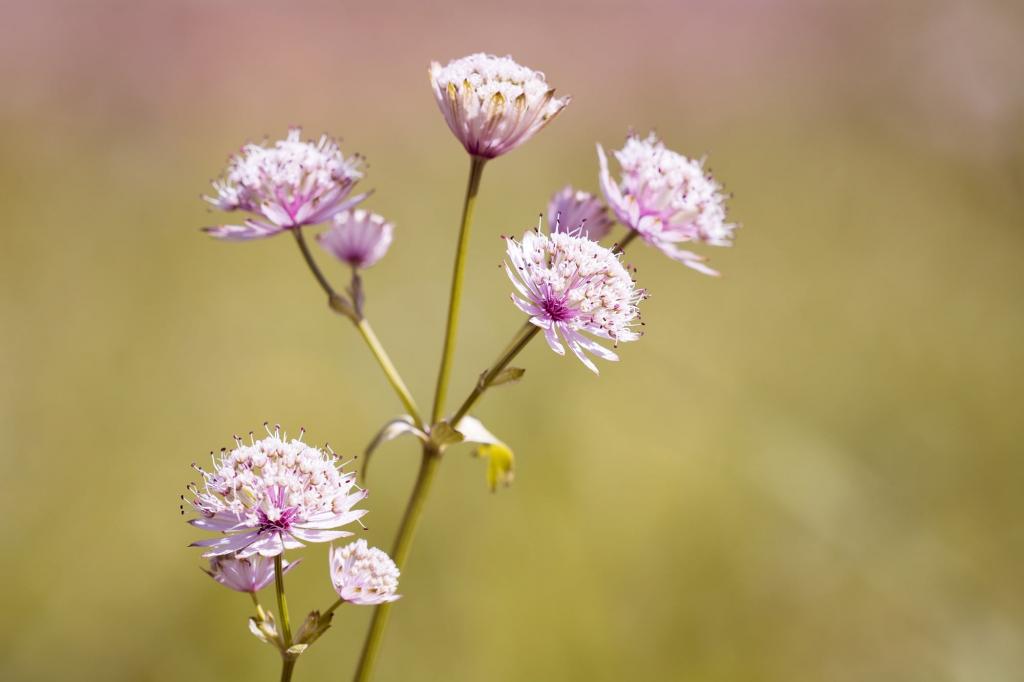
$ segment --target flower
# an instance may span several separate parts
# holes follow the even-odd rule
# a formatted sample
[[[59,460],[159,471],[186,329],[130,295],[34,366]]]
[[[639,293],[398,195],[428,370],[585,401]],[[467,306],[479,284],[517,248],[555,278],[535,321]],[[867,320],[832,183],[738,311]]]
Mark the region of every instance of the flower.
[[[329,554],[329,564],[332,583],[340,598],[346,602],[361,605],[371,605],[395,601],[401,597],[396,594],[400,572],[393,560],[381,549],[368,547],[366,540],[360,539],[341,548],[332,547]]]
[[[223,211],[239,210],[256,214],[260,219],[246,219],[243,225],[223,225],[204,229],[212,236],[230,240],[246,240],[272,236],[288,229],[325,222],[336,214],[362,201],[369,193],[349,197],[354,185],[363,176],[359,168],[363,160],[360,156],[344,157],[336,141],[325,135],[316,142],[300,140],[301,128],[290,128],[286,139],[277,141],[272,148],[255,144],[246,144],[239,153],[231,157],[223,177],[212,184],[218,195],[204,199]]]
[[[255,440],[250,433],[250,444],[245,444],[236,436],[236,447],[213,458],[213,471],[208,472],[193,464],[205,479],[202,488],[193,484],[188,487],[194,497],[190,503],[200,516],[188,522],[199,528],[222,533],[220,537],[193,542],[192,546],[207,548],[204,556],[209,557],[235,553],[241,559],[257,553],[265,557],[281,554],[284,550],[303,546],[302,542],[325,542],[352,535],[347,531],[330,530],[357,520],[367,512],[351,508],[368,494],[355,485],[355,473],[341,472],[335,453],[310,446],[298,439],[287,440],[278,427],[261,440]]]
[[[220,584],[236,591],[254,593],[261,590],[274,580],[275,576],[274,559],[256,555],[248,558],[240,558],[236,556],[215,556],[210,558],[210,570],[202,569]],[[283,572],[286,573],[299,564],[301,560],[293,562],[283,561]]]
[[[549,225],[554,225],[553,232],[572,232],[578,230],[584,235],[595,241],[599,240],[608,234],[612,227],[613,223],[604,204],[596,197],[589,193],[567,186],[553,195],[548,205],[547,218]]]
[[[430,75],[437,103],[449,127],[470,154],[488,159],[497,157],[524,143],[556,116],[570,101],[569,97],[556,98],[554,89],[548,86],[544,74],[520,65],[511,58],[478,53],[451,62],[443,68],[437,61],[431,64]]]
[[[581,333],[583,332],[618,343],[637,340],[641,335],[632,328],[639,322],[638,304],[647,294],[638,287],[615,253],[578,233],[555,232],[547,236],[532,230],[525,233],[521,242],[507,237],[507,253],[506,272],[522,298],[512,295],[514,304],[531,317],[530,322],[543,330],[549,346],[558,354],[565,354],[560,337],[583,364],[597,374],[599,370],[585,352],[614,362],[619,356]]]
[[[614,153],[622,168],[622,178],[617,185],[611,178],[605,153],[601,145],[597,145],[600,167],[600,183],[606,199],[619,219],[629,228],[636,231],[646,242],[658,248],[668,256],[704,274],[715,275],[719,273],[703,264],[704,258],[692,252],[678,248],[679,243],[696,241],[715,246],[730,246],[736,224],[726,222],[725,196],[720,185],[703,167],[703,161],[695,161],[666,148],[653,132],[644,140],[631,133],[622,149]]]
[[[385,255],[393,239],[393,225],[378,214],[359,209],[354,211],[344,211],[334,216],[333,223],[330,229],[318,236],[318,240],[322,247],[340,260],[349,264],[354,268],[367,268],[373,265]]]

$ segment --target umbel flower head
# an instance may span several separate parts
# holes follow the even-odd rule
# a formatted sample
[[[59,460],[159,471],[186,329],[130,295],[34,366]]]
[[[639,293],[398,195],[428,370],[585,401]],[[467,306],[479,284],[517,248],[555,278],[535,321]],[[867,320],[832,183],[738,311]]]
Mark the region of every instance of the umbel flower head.
[[[364,539],[360,539],[341,548],[331,548],[329,555],[330,572],[333,586],[340,598],[347,602],[359,605],[373,605],[397,600],[401,597],[395,593],[398,586],[399,570],[391,558],[382,550],[369,547]]]
[[[385,255],[393,239],[393,224],[387,221],[380,215],[358,209],[354,211],[344,211],[334,216],[332,227],[317,237],[321,246],[337,258],[355,268],[367,268],[373,265]]]
[[[190,485],[189,490],[194,496],[190,503],[200,516],[188,522],[199,528],[221,533],[220,537],[197,541],[191,545],[206,548],[206,557],[235,554],[242,559],[254,555],[275,556],[287,549],[301,547],[303,542],[326,542],[353,534],[345,531],[330,530],[358,520],[367,511],[352,509],[368,493],[355,485],[355,473],[342,471],[336,454],[306,444],[300,439],[288,439],[277,427],[261,440],[255,440],[250,433],[250,443],[246,444],[236,437],[236,447],[213,458],[213,470],[208,472],[193,464],[203,477],[202,486]]]
[[[640,335],[634,328],[639,322],[638,303],[647,295],[643,289],[639,289],[615,253],[578,233],[553,233],[547,236],[532,230],[525,233],[521,242],[510,237],[506,238],[508,260],[505,265],[509,277],[522,298],[512,295],[514,304],[530,316],[530,322],[541,328],[551,349],[561,355],[565,352],[562,340],[583,364],[597,374],[599,370],[586,353],[614,362],[619,356],[584,334],[610,340],[615,344],[638,339]]]
[[[622,168],[622,177],[617,184],[610,175],[607,158],[601,145],[597,146],[600,165],[600,183],[606,198],[619,220],[669,257],[705,274],[714,275],[719,274],[703,263],[704,258],[693,252],[679,248],[678,243],[699,242],[715,246],[730,246],[736,224],[726,222],[725,196],[720,185],[703,167],[703,162],[692,160],[666,148],[655,134],[651,132],[645,140],[631,133],[624,147],[614,153]]]
[[[511,58],[478,53],[451,62],[443,68],[437,61],[431,64],[430,75],[437,103],[450,129],[471,155],[488,159],[502,155],[525,142],[555,117],[570,101],[569,97],[556,98],[554,89],[548,86],[544,74],[520,65]]]
[[[240,558],[236,556],[215,556],[210,558],[210,569],[202,569],[215,580],[222,585],[236,591],[254,593],[260,591],[275,579],[275,568],[273,559],[257,555],[245,558]],[[301,560],[293,562],[283,561],[283,572],[286,573],[299,564]]]
[[[223,225],[204,229],[212,236],[232,240],[246,240],[272,236],[288,229],[325,222],[338,213],[362,201],[368,194],[349,196],[355,184],[362,176],[360,156],[344,157],[335,140],[324,135],[317,141],[301,141],[301,128],[290,128],[286,139],[277,141],[273,146],[246,144],[239,153],[231,157],[223,177],[213,182],[216,196],[203,198],[223,211],[246,211],[259,217],[245,220],[242,225]]]
[[[585,191],[575,190],[572,186],[567,186],[552,196],[548,206],[547,219],[554,232],[573,232],[578,230],[582,235],[597,241],[607,235],[613,226],[613,222],[605,206],[600,199]]]

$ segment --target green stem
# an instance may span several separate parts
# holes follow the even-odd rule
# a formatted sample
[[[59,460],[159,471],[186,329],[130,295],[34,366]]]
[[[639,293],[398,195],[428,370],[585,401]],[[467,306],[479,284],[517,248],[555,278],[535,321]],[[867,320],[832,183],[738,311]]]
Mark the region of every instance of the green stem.
[[[292,637],[290,625],[289,615],[285,593],[282,555],[279,554],[274,557],[275,573],[275,585],[279,616],[286,649],[292,645]]]
[[[487,159],[471,155],[471,163],[458,240],[451,287],[444,344],[432,411],[431,424],[436,423],[443,412],[448,386],[452,361],[454,354],[461,301],[466,254],[474,209],[483,169]]]
[[[275,573],[275,585],[279,617],[284,643],[284,649],[287,650],[292,644],[292,635],[284,585],[283,554],[279,554],[274,557]],[[288,653],[282,652],[282,665],[281,682],[290,682],[296,659]]]
[[[389,383],[395,391],[406,410],[415,421],[417,426],[422,429],[425,425],[416,405],[415,401],[390,358],[378,339],[366,318],[362,318],[355,323],[358,330],[383,371]]]
[[[499,373],[504,370],[515,357],[534,337],[541,329],[528,321],[520,330],[512,342],[486,373],[479,380],[471,393],[465,400],[451,419],[451,425],[457,428],[458,423],[468,412],[476,402],[490,386]]]
[[[434,398],[430,424],[436,423],[443,412],[454,355],[462,293],[466,257],[474,209],[484,166],[487,160],[480,157],[472,156],[458,239],[450,293],[443,351]],[[420,469],[397,534],[391,557],[400,569],[404,566],[433,480],[440,461],[440,452],[430,444],[424,445]],[[375,608],[373,616],[354,678],[355,682],[366,682],[371,678],[389,616],[391,603],[383,603]]]
[[[294,236],[305,261],[314,276],[322,288],[328,296],[330,302],[333,308],[337,299],[343,300],[341,296],[336,292],[317,264],[311,253],[301,228],[294,228],[290,230]]]
[[[321,614],[324,616],[331,614],[345,602],[343,599],[339,598],[327,609]]]
[[[350,318],[355,325],[386,376],[389,383],[395,391],[403,405],[416,422],[417,426],[424,429],[424,423],[413,398],[397,369],[384,349],[369,323],[352,305],[346,298],[338,294],[322,272],[313,257],[300,228],[291,229],[304,259],[312,273],[328,297],[330,308]]]
[[[430,445],[425,445],[418,475],[397,535],[391,556],[400,569],[404,568],[426,499],[440,461],[440,453]],[[383,603],[375,608],[373,616],[354,678],[355,682],[366,682],[371,678],[392,603]]]

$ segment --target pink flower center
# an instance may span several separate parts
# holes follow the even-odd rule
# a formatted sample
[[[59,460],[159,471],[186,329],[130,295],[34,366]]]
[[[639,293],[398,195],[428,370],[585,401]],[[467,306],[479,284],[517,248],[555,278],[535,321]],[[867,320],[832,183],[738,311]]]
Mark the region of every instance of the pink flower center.
[[[279,518],[272,521],[262,509],[257,509],[257,515],[259,522],[258,534],[290,531],[291,524],[298,512],[297,507],[291,507],[282,511]]]
[[[563,322],[569,320],[573,315],[572,309],[565,303],[564,299],[546,296],[541,303],[541,306],[548,318],[556,322]]]

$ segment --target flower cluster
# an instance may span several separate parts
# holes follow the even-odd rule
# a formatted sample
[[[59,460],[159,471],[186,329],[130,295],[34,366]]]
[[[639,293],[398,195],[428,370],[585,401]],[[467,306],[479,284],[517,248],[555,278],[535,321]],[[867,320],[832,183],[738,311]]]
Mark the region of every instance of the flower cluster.
[[[364,539],[359,539],[341,548],[331,548],[329,559],[331,579],[335,590],[341,599],[346,602],[361,605],[371,605],[394,601],[400,598],[396,593],[400,571],[390,557],[380,549],[369,547]]]
[[[678,247],[678,243],[699,242],[715,246],[730,246],[735,224],[726,222],[725,204],[726,196],[712,176],[706,172],[701,161],[692,160],[667,148],[652,132],[647,138],[641,139],[633,133],[628,137],[625,146],[614,154],[622,169],[622,176],[618,184],[612,179],[604,149],[597,145],[600,167],[600,184],[607,200],[621,222],[671,258],[705,274],[718,275],[715,271],[703,264],[704,257]]]
[[[562,340],[583,364],[597,374],[599,370],[586,353],[611,361],[618,360],[617,354],[584,335],[585,333],[617,343],[637,340],[640,335],[634,328],[639,322],[638,304],[647,294],[639,288],[614,252],[579,234],[558,232],[547,235],[531,230],[525,233],[521,241],[508,237],[506,272],[522,298],[512,295],[512,301],[530,317],[530,322],[543,330],[549,346],[560,355],[565,352]]]
[[[273,559],[256,554],[249,557],[227,556],[211,556],[209,569],[203,570],[220,584],[238,592],[254,593],[258,592],[275,580],[275,567]],[[283,573],[287,573],[299,564],[301,560],[291,562],[283,561]]]
[[[562,111],[570,101],[569,97],[556,98],[554,89],[548,86],[544,74],[521,65],[510,58],[477,53],[451,62],[445,67],[434,61],[430,68],[430,75],[437,103],[450,129],[469,154],[488,159],[499,156],[524,143]]]
[[[335,455],[295,439],[290,440],[277,429],[271,432],[268,428],[268,437],[245,444],[236,437],[236,447],[214,458],[212,472],[196,467],[204,478],[202,486],[189,486],[194,497],[191,504],[200,515],[189,523],[201,529],[222,533],[219,537],[197,541],[192,545],[205,548],[208,557],[232,554],[242,558],[257,554],[270,557],[301,546],[303,542],[325,542],[352,534],[346,531],[332,529],[357,521],[367,511],[352,509],[368,493],[355,485],[355,473],[342,473]]]
[[[291,128],[286,139],[277,141],[272,147],[255,144],[246,144],[239,153],[231,158],[224,176],[213,183],[216,195],[205,199],[223,211],[242,211],[256,214],[260,219],[246,219],[242,225],[223,225],[205,229],[211,236],[231,240],[246,240],[272,236],[286,230],[325,222],[338,213],[362,201],[368,194],[349,196],[356,182],[362,178],[361,166],[362,160],[360,156],[345,157],[335,140],[324,135],[317,141],[301,141],[301,128]]]
[[[355,268],[368,268],[380,260],[386,253],[393,239],[393,225],[378,214],[359,209],[354,211],[344,211],[334,216],[332,227],[317,237],[322,247],[337,258]]]
[[[606,206],[598,198],[587,192],[567,186],[553,195],[548,205],[547,218],[553,232],[564,232],[571,233],[577,231],[581,234],[595,241],[600,240],[610,232],[613,225]]]

